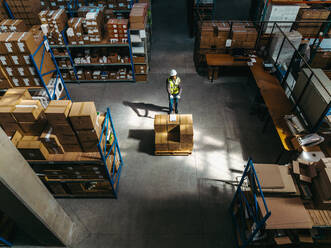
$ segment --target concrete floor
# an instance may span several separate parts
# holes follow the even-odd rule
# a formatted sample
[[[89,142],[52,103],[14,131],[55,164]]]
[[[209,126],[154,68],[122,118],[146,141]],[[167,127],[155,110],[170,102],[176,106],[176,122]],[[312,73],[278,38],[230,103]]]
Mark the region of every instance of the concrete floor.
[[[95,101],[98,110],[103,111],[110,107],[117,133],[125,165],[122,171],[118,199],[59,199],[60,203],[73,218],[82,221],[91,234],[77,245],[81,248],[102,247],[122,248],[187,247],[193,248],[234,247],[232,224],[228,209],[235,189],[220,180],[233,180],[241,175],[235,172],[242,169],[250,155],[256,162],[273,163],[281,147],[275,132],[271,129],[265,134],[261,133],[263,123],[249,113],[253,92],[252,85],[246,85],[247,77],[222,77],[211,84],[207,79],[196,74],[193,62],[193,39],[188,39],[185,12],[185,0],[168,1],[154,0],[153,5],[153,38],[151,70],[148,83],[140,84],[94,84],[68,85],[73,101]],[[161,113],[168,104],[164,82],[171,68],[176,68],[182,80],[184,88],[180,105],[180,113],[193,113],[195,146],[191,156],[183,157],[159,157],[153,155],[154,136],[153,131],[153,118],[155,114]],[[237,6],[241,2],[247,4],[237,11],[225,4],[228,9],[220,9],[225,13],[233,13],[234,19],[242,10],[248,15],[249,1],[233,0],[233,6]]]

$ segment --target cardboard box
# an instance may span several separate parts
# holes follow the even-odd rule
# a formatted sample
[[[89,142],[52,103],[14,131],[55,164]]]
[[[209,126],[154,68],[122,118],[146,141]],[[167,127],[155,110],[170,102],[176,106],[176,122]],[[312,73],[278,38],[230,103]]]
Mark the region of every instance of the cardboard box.
[[[166,132],[167,130],[167,115],[155,115],[154,124],[154,128],[155,132]]]
[[[76,102],[72,104],[72,106],[69,115],[70,120],[75,130],[94,129],[96,124],[97,116],[97,114],[94,102]]]
[[[23,135],[18,129],[12,137],[11,140],[14,145],[17,146],[18,142],[23,138]]]
[[[178,127],[179,129],[180,120],[180,116],[176,114],[172,114],[174,115],[169,115],[167,117],[167,131],[169,132],[175,128]],[[170,120],[171,116],[172,116],[176,119],[173,120]]]
[[[315,167],[303,163],[298,161],[293,161],[292,163],[293,173],[297,175],[298,175],[300,180],[309,183],[311,183],[313,178],[317,176],[317,173]]]
[[[83,146],[83,143],[86,143],[95,142],[95,146],[98,143],[100,135],[100,129],[93,129],[89,130],[77,130],[77,133],[79,140]]]
[[[47,120],[44,118],[42,117],[37,120],[38,121],[32,122],[19,122],[19,125],[22,130],[23,131],[25,135],[29,135],[40,136],[43,131],[46,127],[47,123]]]
[[[22,140],[18,142],[17,147],[17,148],[21,153],[26,160],[47,160],[49,156],[49,154],[45,146],[43,145],[41,141],[29,141],[31,140],[25,141]]]
[[[56,101],[51,101],[48,106],[46,110],[45,109],[45,114],[48,120],[51,125],[66,124],[68,121],[67,117],[68,117],[72,104],[73,103],[69,100],[58,100]]]
[[[40,140],[46,148],[50,154],[63,154],[64,152],[64,151],[57,137],[54,133],[54,131],[52,127],[48,127],[42,134],[41,133]]]
[[[16,105],[12,113],[17,121],[20,122],[33,122],[37,121],[40,117],[40,115],[43,115],[43,110],[44,110],[39,100],[23,100],[17,105]]]
[[[62,144],[62,146],[65,152],[82,152],[82,149],[79,144]]]
[[[81,144],[82,148],[83,151],[86,152],[96,152],[100,151],[98,149],[98,147],[94,141],[90,142],[85,142]]]
[[[14,123],[6,122],[7,123],[2,123],[1,126],[3,130],[4,130],[7,135],[8,136],[12,136],[14,135],[16,131],[20,131],[21,133],[23,132],[20,127],[18,123]]]
[[[193,126],[189,124],[181,124],[180,127],[180,142],[182,143],[193,144]]]
[[[156,132],[155,135],[155,150],[158,151],[167,151],[168,149],[168,136],[167,132]]]
[[[3,123],[10,122],[15,123],[16,121],[15,117],[12,114],[13,109],[14,111],[14,107],[12,106],[4,106],[0,105],[0,124]]]
[[[57,136],[61,145],[75,144],[79,144],[79,143],[78,139],[76,135],[66,135],[61,133],[57,133]]]
[[[2,98],[1,97],[0,104],[2,106],[13,106],[17,104],[22,100],[32,100],[32,98],[28,90],[24,89],[8,89]]]

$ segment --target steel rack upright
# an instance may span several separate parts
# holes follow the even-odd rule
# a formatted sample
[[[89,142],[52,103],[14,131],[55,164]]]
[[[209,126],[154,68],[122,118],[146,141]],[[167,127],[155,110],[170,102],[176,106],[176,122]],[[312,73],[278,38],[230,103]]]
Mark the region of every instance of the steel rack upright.
[[[258,233],[262,231],[268,218],[270,217],[271,213],[268,209],[260,184],[252,159],[249,159],[246,166],[236,191],[229,209],[234,223],[236,242],[237,240],[237,247],[242,248],[247,248],[256,237]],[[261,212],[257,201],[258,196],[262,198],[266,214],[262,217],[260,213]]]
[[[46,36],[45,37],[44,35],[43,40],[36,50],[33,54],[30,54],[30,57],[36,69],[37,73],[46,92],[49,99],[50,100],[61,100],[66,99],[71,100],[70,96],[65,84],[53,53],[50,46],[48,40]],[[42,71],[44,67],[44,62],[45,54],[49,53],[55,66],[55,69],[42,73]],[[55,82],[53,89],[49,90],[48,82],[45,82],[43,78],[44,76],[55,73],[56,73]],[[63,97],[59,96],[58,95],[59,98],[56,97],[56,90],[61,87],[63,87],[65,95]],[[41,50],[42,48],[42,57],[40,63],[38,63],[35,59],[36,54]],[[59,79],[61,82],[61,84],[59,84]]]

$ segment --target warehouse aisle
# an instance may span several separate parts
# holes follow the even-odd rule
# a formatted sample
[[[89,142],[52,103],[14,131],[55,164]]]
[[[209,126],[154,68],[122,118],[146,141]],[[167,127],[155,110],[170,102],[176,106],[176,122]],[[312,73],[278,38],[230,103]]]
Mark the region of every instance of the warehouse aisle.
[[[204,78],[195,73],[193,61],[193,40],[187,37],[185,0],[169,1],[154,0],[153,5],[153,38],[151,71],[148,84],[92,84],[70,85],[69,90],[74,101],[95,101],[99,111],[111,108],[125,165],[122,171],[118,200],[108,199],[61,199],[60,202],[73,218],[79,218],[91,233],[88,239],[80,241],[79,248],[104,247],[139,248],[186,247],[197,248],[234,247],[231,219],[228,213],[228,207],[235,189],[220,180],[233,180],[237,178],[236,170],[241,170],[249,155],[257,161],[272,162],[277,155],[279,143],[275,135],[261,135],[262,123],[249,113],[250,98],[245,84],[246,78],[222,78],[211,84]],[[193,154],[187,157],[161,157],[153,156],[154,137],[153,130],[153,116],[166,110],[168,104],[165,86],[165,80],[171,67],[176,69],[183,82],[183,95],[180,105],[180,113],[193,113],[195,140],[195,146]]]

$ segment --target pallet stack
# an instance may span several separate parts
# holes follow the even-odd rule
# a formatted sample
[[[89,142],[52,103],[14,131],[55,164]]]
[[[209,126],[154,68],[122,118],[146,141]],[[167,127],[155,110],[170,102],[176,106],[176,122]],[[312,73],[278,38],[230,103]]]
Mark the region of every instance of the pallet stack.
[[[192,115],[156,115],[154,120],[155,142],[155,155],[188,155],[192,153],[193,147],[193,122]]]

